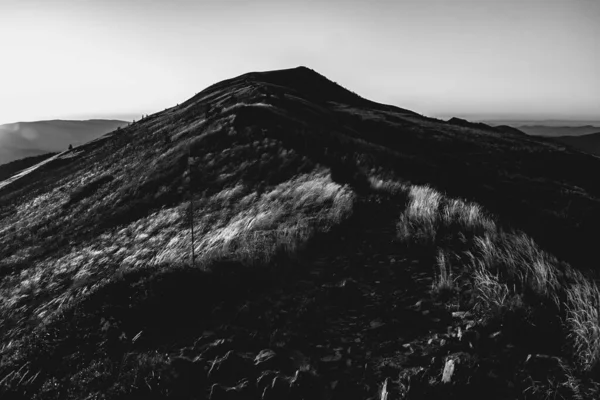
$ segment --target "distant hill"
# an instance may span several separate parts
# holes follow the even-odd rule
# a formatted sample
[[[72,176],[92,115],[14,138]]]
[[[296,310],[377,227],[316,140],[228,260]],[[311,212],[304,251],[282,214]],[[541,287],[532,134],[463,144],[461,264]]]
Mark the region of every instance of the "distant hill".
[[[0,164],[4,164],[9,162],[27,157],[36,156],[46,153],[66,150],[69,145],[77,146],[99,137],[104,134],[127,125],[127,121],[94,119],[83,121],[57,120],[29,122],[22,122],[0,125]]]
[[[526,120],[504,119],[474,119],[474,120],[488,124],[492,126],[503,125],[507,125],[515,127],[528,126],[559,127],[568,127],[593,126],[600,127],[600,120]]]
[[[598,132],[600,128],[595,126],[589,125],[572,127],[570,126],[560,126],[560,127],[536,125],[526,125],[524,126],[519,126],[518,129],[530,135],[537,136],[553,137],[562,136],[577,136],[586,135],[591,133]]]
[[[503,133],[507,133],[521,135],[527,134],[519,129],[506,125],[491,126],[481,122],[473,122],[460,118],[454,117],[447,121],[449,123],[460,126],[477,129],[488,130],[492,130]]]
[[[583,152],[591,154],[600,156],[600,130],[594,133],[578,136],[560,136],[552,138],[554,140],[568,145],[574,148]]]

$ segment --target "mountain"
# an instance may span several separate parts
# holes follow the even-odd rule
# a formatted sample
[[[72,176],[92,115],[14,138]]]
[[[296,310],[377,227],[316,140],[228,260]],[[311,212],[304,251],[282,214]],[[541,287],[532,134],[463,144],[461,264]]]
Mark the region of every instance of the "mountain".
[[[480,121],[492,126],[503,125],[507,125],[515,127],[528,126],[557,127],[569,127],[592,126],[600,127],[600,120],[574,120],[576,119],[569,120],[550,119],[542,120],[528,120],[506,119],[485,119]]]
[[[489,131],[494,131],[513,134],[522,135],[526,135],[523,131],[507,125],[500,125],[493,127],[489,125],[485,124],[481,122],[471,122],[460,118],[454,117],[450,119],[449,118],[448,123],[460,126],[477,129],[481,129]]]
[[[60,120],[29,122],[22,122],[0,125],[0,165],[26,157],[35,156],[47,153],[66,150],[69,145],[76,146],[119,128],[127,125],[126,121],[96,119],[84,121],[70,121]]]
[[[570,146],[574,148],[583,152],[600,156],[600,131],[594,133],[577,136],[559,136],[551,138],[556,141]]]
[[[600,128],[597,126],[588,125],[582,126],[553,126],[531,125],[522,125],[517,128],[529,135],[551,137],[562,136],[579,136],[597,132]]]
[[[467,123],[451,123],[364,99],[306,67],[250,73],[214,84],[181,104],[46,159],[0,183],[0,397],[41,399],[118,398],[190,399],[331,399],[598,398],[599,322],[600,291],[594,280],[600,216],[600,184],[590,172],[600,168],[600,160],[549,140]]]

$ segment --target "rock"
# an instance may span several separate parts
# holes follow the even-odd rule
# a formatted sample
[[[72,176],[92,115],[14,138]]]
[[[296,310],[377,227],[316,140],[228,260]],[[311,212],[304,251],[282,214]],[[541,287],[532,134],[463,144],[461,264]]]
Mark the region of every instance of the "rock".
[[[379,398],[382,400],[387,400],[389,392],[388,391],[388,384],[389,378],[386,378],[382,386]]]
[[[489,338],[492,339],[493,339],[501,335],[501,331],[496,331],[498,332],[495,332],[489,335]]]
[[[216,358],[213,362],[208,374],[208,379],[212,382],[217,382],[229,384],[234,384],[242,379],[253,375],[253,369],[249,362],[233,352],[234,351],[229,351],[226,355],[220,358]]]
[[[254,360],[254,364],[262,371],[272,369],[277,369],[276,366],[278,359],[278,355],[273,350],[269,349],[261,350]]]
[[[456,360],[452,359],[447,359],[442,375],[442,383],[450,383],[452,379],[452,377],[455,371],[455,368]]]
[[[370,322],[370,328],[372,329],[376,329],[386,324],[380,320],[374,320]]]
[[[457,331],[455,335],[455,337],[459,339],[460,341],[463,335],[463,333],[461,328],[460,325],[457,329]]]
[[[453,318],[462,319],[470,316],[471,314],[467,311],[456,311],[451,314]]]

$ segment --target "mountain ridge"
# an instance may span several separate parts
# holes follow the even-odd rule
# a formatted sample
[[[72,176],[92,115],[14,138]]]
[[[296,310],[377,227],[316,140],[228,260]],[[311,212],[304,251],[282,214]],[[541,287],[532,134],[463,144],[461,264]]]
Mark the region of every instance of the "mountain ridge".
[[[600,167],[600,161],[554,142],[470,124],[458,125],[364,100],[314,72],[297,69],[243,75],[211,86],[182,103],[59,154],[0,188],[0,394],[33,398],[79,398],[92,395],[116,398],[366,398],[375,396],[405,398],[523,398],[593,396],[599,349],[595,340],[597,285],[579,270],[594,273],[587,261],[593,253],[600,207],[600,185],[581,172]],[[439,372],[452,366],[457,370],[449,373],[452,384],[443,383]]]

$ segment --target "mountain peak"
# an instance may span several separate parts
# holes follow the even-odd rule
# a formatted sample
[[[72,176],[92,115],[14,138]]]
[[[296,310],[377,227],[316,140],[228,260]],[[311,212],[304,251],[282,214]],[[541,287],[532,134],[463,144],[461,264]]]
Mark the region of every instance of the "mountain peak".
[[[349,398],[398,397],[406,391],[399,383],[419,380],[410,397],[442,399],[483,398],[494,392],[514,394],[531,390],[529,377],[543,376],[551,384],[562,382],[567,370],[577,385],[600,365],[600,344],[580,334],[580,326],[598,326],[596,309],[600,291],[595,282],[568,265],[587,267],[597,257],[600,217],[600,185],[589,171],[600,170],[600,159],[585,156],[549,141],[508,134],[460,119],[445,122],[367,100],[303,66],[285,70],[250,73],[213,85],[186,102],[48,158],[29,160],[11,166],[0,188],[0,397],[80,399],[84,397],[123,398],[245,398]],[[439,382],[440,370],[451,382],[451,386]]]

